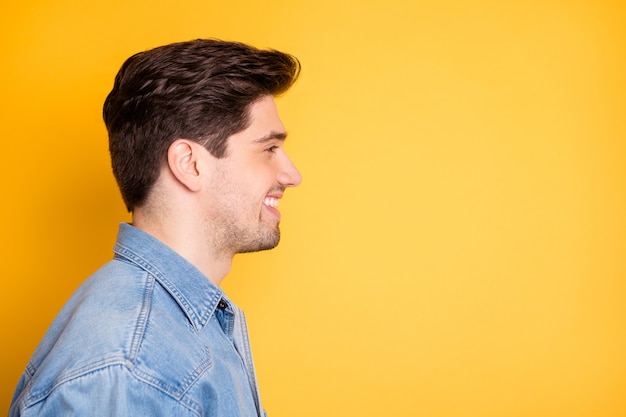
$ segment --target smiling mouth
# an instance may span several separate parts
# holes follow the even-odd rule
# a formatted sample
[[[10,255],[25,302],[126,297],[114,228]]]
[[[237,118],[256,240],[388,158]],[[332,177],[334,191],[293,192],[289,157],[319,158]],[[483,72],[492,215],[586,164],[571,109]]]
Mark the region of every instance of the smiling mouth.
[[[278,199],[274,197],[265,197],[263,201],[264,205],[265,205],[274,209],[278,207],[279,203]]]

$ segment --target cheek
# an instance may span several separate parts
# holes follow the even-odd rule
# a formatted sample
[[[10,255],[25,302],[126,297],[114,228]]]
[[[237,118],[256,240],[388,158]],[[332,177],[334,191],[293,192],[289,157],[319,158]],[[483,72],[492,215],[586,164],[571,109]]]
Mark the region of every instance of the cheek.
[[[276,179],[276,175],[274,171],[266,168],[267,169],[252,172],[244,178],[241,178],[241,185],[242,189],[248,190],[247,192],[252,195],[259,195],[264,197],[273,186],[277,183]]]
[[[246,162],[240,161],[236,164],[222,167],[219,171],[219,174],[215,180],[220,183],[214,186],[220,189],[224,193],[230,194],[231,198],[239,200],[239,204],[252,205],[258,205],[272,188],[277,185],[277,172],[269,161],[247,160]]]

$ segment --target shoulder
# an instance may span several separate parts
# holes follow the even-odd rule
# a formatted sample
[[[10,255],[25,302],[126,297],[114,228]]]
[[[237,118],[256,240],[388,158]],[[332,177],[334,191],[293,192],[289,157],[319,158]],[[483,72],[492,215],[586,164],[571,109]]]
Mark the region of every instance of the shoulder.
[[[82,284],[68,301],[50,327],[30,361],[16,394],[16,400],[22,404],[64,403],[76,390],[88,397],[100,398],[102,389],[112,396],[122,395],[137,396],[146,390],[158,392],[155,396],[161,395],[185,403],[184,394],[212,364],[210,356],[175,299],[161,286],[153,275],[132,263],[114,259],[105,265]],[[187,408],[198,409],[194,402],[188,402]],[[143,402],[138,396],[132,401]],[[127,413],[106,415],[132,415]]]
[[[149,304],[145,300],[151,296],[150,276],[137,268],[119,261],[111,261],[86,280],[72,295],[52,323],[32,356],[22,379],[29,396],[34,399],[44,395],[65,382],[105,367],[117,365],[126,366],[132,362],[133,343],[138,343],[136,336],[136,329]]]

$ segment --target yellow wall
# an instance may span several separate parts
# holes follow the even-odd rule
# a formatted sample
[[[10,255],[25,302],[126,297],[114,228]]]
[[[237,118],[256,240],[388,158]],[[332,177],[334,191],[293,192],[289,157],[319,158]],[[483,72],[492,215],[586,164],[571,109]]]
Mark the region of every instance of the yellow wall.
[[[626,4],[618,1],[358,1],[122,1],[34,0],[0,7],[0,66],[1,192],[2,359],[0,409],[7,409],[15,384],[32,351],[63,302],[81,281],[110,257],[118,221],[128,221],[109,169],[106,136],[100,117],[101,105],[123,60],[132,53],[164,43],[200,37],[235,39],[289,51],[302,59],[302,80],[278,103],[290,136],[287,146],[305,177],[302,187],[288,192],[282,204],[284,241],[276,251],[238,257],[224,288],[247,311],[264,403],[272,417],[343,416],[625,416],[626,410]]]

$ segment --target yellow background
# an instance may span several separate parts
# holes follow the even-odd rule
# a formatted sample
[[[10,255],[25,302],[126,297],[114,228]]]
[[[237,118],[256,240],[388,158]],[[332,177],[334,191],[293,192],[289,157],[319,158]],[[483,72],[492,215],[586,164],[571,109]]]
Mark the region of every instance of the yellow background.
[[[276,251],[238,256],[224,289],[247,312],[264,404],[271,417],[342,416],[625,416],[626,404],[626,4],[619,1],[336,1],[121,1],[36,0],[0,6],[0,72],[1,186],[2,360],[0,409],[6,410],[19,375],[54,315],[81,281],[110,257],[118,222],[128,220],[110,171],[101,105],[123,60],[134,52],[170,42],[213,36],[288,51],[301,58],[303,78],[278,104],[290,136],[287,147],[305,177],[301,187],[288,191],[281,205],[283,241]]]

